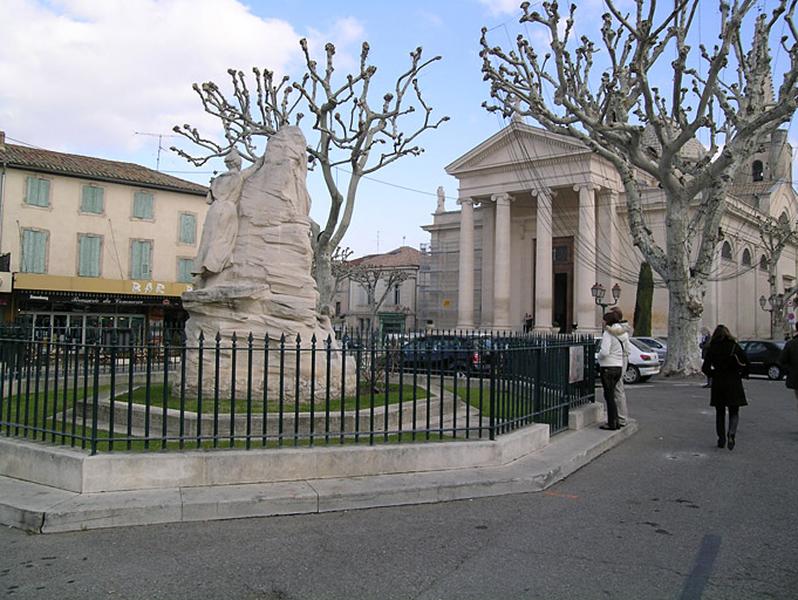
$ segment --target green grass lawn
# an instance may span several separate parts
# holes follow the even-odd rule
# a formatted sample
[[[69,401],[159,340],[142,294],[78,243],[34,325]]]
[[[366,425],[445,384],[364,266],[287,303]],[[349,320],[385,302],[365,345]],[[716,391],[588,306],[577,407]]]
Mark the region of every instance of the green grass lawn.
[[[414,388],[409,385],[388,384],[387,401],[385,392],[376,390],[372,393],[368,384],[364,383],[361,387],[359,396],[350,396],[343,399],[343,410],[348,411],[369,409],[372,405],[377,407],[404,402],[412,401]],[[150,387],[149,402],[151,406],[161,408],[166,404],[167,408],[178,410],[182,407],[180,396],[162,384],[155,384]],[[147,401],[147,391],[142,388],[136,388],[131,394],[125,393],[115,397],[116,402],[128,402],[129,398],[136,404],[146,405]],[[300,402],[298,408],[293,401],[285,400],[283,404],[283,411],[287,413],[311,411],[311,403]],[[216,408],[213,396],[202,397],[202,414],[213,413]],[[249,403],[246,397],[235,399],[235,413],[246,415]],[[182,408],[188,412],[199,412],[197,398],[184,398]],[[251,398],[251,413],[263,413],[263,400],[261,395]],[[229,398],[219,398],[218,403],[218,411],[223,414],[229,414],[231,410],[231,402]],[[331,413],[340,412],[342,404],[340,396],[330,398],[329,409]],[[279,399],[269,399],[266,406],[266,413],[278,413],[280,409]],[[317,403],[313,409],[316,413],[326,412],[327,408],[323,394],[319,394]],[[416,386],[415,391],[417,400],[426,399],[426,389]],[[382,390],[384,383],[378,384],[378,390]]]

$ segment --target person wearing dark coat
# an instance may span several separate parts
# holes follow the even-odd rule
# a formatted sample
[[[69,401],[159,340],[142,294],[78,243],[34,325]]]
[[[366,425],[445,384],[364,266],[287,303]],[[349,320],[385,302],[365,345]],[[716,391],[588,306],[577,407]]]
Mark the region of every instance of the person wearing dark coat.
[[[711,405],[716,409],[716,429],[719,448],[727,447],[731,451],[735,446],[737,429],[739,418],[739,407],[747,405],[742,378],[748,378],[751,363],[728,329],[723,325],[718,325],[712,335],[702,367],[702,371],[711,381]],[[728,409],[728,432],[726,428],[726,413]]]
[[[796,400],[798,400],[798,333],[794,337],[787,342],[780,355],[779,361],[780,365],[786,372],[786,387],[794,391]]]

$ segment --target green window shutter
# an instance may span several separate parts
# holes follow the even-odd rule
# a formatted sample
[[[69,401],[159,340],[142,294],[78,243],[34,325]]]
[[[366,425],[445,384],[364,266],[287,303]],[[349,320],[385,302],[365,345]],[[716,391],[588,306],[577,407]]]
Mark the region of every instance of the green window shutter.
[[[29,176],[27,179],[26,203],[32,205],[45,207],[49,206],[49,193],[50,181],[39,177]]]
[[[97,236],[85,235],[81,235],[79,239],[79,264],[78,275],[88,277],[99,277],[100,273],[100,260],[101,238]]]
[[[22,252],[21,271],[29,273],[45,273],[46,257],[46,248],[47,234],[41,231],[27,230],[23,230],[22,235]]]
[[[151,257],[151,242],[135,240],[132,244],[131,275],[132,279],[150,279],[152,270]]]
[[[180,216],[180,243],[193,244],[195,243],[196,229],[196,220],[193,214],[182,213]]]
[[[146,219],[153,219],[153,196],[151,192],[138,191],[134,195],[134,204],[133,215],[135,218]]]
[[[189,283],[193,281],[192,271],[193,271],[194,259],[180,258],[178,260],[178,282]]]
[[[81,212],[101,214],[104,208],[104,189],[100,187],[87,185],[82,187],[82,193]]]

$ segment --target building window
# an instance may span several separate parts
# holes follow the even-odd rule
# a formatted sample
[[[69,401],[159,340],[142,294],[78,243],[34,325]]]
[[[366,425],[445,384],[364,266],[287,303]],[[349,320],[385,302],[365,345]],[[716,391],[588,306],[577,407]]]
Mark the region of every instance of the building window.
[[[152,192],[144,191],[138,191],[134,193],[133,218],[151,220],[153,219],[153,196]]]
[[[728,260],[733,260],[732,248],[729,242],[727,241],[723,243],[721,251],[721,258]]]
[[[743,252],[741,260],[742,265],[744,266],[748,266],[748,267],[752,266],[752,257],[751,253],[747,247]]]
[[[45,231],[29,229],[22,229],[22,246],[20,271],[26,273],[46,273],[46,257],[47,251],[48,233]]]
[[[190,258],[178,258],[177,273],[177,281],[184,283],[191,283],[193,279],[192,271],[194,270],[194,260]]]
[[[27,180],[25,203],[32,206],[49,207],[49,202],[50,180],[41,177],[29,176]]]
[[[767,271],[768,269],[768,261],[766,256],[762,255],[759,262],[759,267],[761,271]]]
[[[763,181],[764,177],[764,171],[763,162],[759,160],[755,160],[752,164],[752,178],[754,182],[758,182]]]
[[[90,234],[80,234],[78,240],[78,275],[84,277],[100,277],[101,250],[102,240],[101,236]]]
[[[340,316],[341,314],[341,303],[340,301],[336,301],[335,304],[335,316]]]
[[[83,185],[82,190],[80,212],[96,214],[102,214],[104,211],[104,188],[92,185]]]
[[[179,235],[179,242],[183,244],[194,244],[196,240],[196,218],[194,214],[188,213],[181,213],[179,223],[180,228]]]
[[[394,303],[395,305],[399,305],[401,300],[401,286],[400,284],[396,284],[394,288]]]
[[[131,244],[131,279],[151,279],[152,273],[152,241],[148,240],[133,240]]]

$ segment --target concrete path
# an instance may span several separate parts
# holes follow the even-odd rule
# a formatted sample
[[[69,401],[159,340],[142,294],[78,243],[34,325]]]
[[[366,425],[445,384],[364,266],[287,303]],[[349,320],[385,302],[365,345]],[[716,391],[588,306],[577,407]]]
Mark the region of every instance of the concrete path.
[[[0,523],[34,532],[44,533],[134,525],[314,513],[435,502],[545,490],[633,434],[637,429],[637,423],[633,421],[620,431],[603,431],[595,424],[577,431],[568,431],[557,435],[542,449],[501,467],[487,467],[359,477],[331,478],[258,484],[171,488],[164,489],[80,494],[7,477],[0,477]]]

